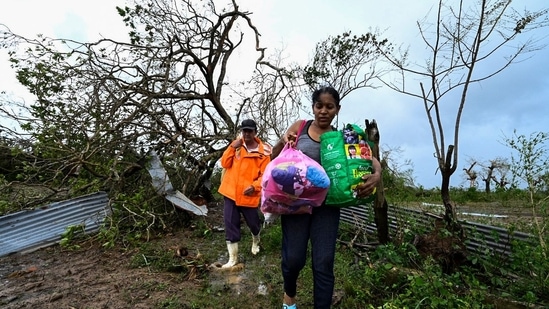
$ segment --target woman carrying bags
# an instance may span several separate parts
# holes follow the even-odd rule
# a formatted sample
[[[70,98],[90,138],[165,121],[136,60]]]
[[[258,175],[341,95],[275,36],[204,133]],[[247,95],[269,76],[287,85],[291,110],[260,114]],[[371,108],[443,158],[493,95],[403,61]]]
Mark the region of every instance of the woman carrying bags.
[[[305,265],[308,245],[310,240],[311,246],[311,253],[314,282],[314,309],[331,308],[334,285],[334,265],[336,242],[339,225],[340,208],[323,205],[318,207],[314,207],[311,214],[281,215],[282,237],[282,261],[281,265],[284,282],[284,288],[283,309],[296,309],[297,282],[300,272]],[[311,158],[320,163],[320,135],[333,130],[332,121],[340,110],[340,95],[333,87],[324,87],[314,91],[312,98],[312,108],[314,116],[314,120],[308,120],[300,135],[296,136],[302,121],[297,121],[290,126],[285,134],[273,149],[272,159],[276,157],[288,142],[299,141],[296,147]],[[378,160],[373,158],[373,173],[362,177],[364,182],[357,186],[357,197],[366,197],[373,193],[376,186],[381,178],[381,166]]]

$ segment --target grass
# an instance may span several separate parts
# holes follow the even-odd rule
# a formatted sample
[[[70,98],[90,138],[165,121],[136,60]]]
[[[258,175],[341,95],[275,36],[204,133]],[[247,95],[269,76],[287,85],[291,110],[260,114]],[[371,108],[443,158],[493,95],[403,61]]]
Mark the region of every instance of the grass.
[[[486,256],[470,256],[467,265],[453,273],[445,273],[435,259],[419,255],[412,242],[422,231],[402,229],[403,235],[388,245],[365,248],[346,245],[356,236],[358,227],[343,223],[340,228],[340,241],[336,253],[335,272],[336,276],[334,308],[496,308],[496,303],[518,301],[524,306],[549,305],[549,298],[544,294],[549,288],[549,263],[544,248],[533,246],[516,246],[511,263]],[[142,280],[123,287],[125,299],[129,305],[136,305],[140,299],[149,297],[153,294],[160,295],[154,308],[280,308],[283,293],[280,267],[281,233],[279,221],[266,227],[261,234],[261,252],[255,257],[250,252],[252,240],[248,230],[243,224],[239,258],[244,266],[232,272],[212,270],[211,264],[226,262],[228,257],[223,233],[217,232],[203,219],[171,229],[180,236],[177,243],[168,243],[161,236],[148,241],[143,237],[133,237],[123,246],[129,246],[133,253],[130,260],[130,267],[145,269],[150,273],[169,274],[170,283],[154,280]],[[459,201],[476,198],[475,202],[461,203],[476,211],[531,211],[515,200],[495,194],[486,197],[478,196],[477,192],[462,192],[463,196],[456,196]],[[313,280],[310,258],[298,281],[298,299],[300,308],[313,308]],[[412,207],[421,207],[422,202],[439,204],[438,196],[392,202],[388,197],[390,203]],[[507,222],[500,225],[519,230],[527,227],[532,230],[532,224],[518,222]],[[364,233],[354,240],[362,244],[377,240],[375,236]],[[187,255],[176,255],[177,249],[186,249]],[[494,220],[481,222],[496,225]],[[175,290],[172,285],[184,286]],[[135,228],[136,235],[142,231]]]
[[[434,259],[421,257],[410,243],[390,244],[365,251],[345,245],[354,235],[352,226],[342,223],[335,267],[336,280],[334,298],[336,302],[333,308],[416,308],[420,307],[439,308],[496,308],[490,292],[490,281],[497,282],[497,274],[483,272],[483,276],[477,276],[478,269],[464,268],[453,274],[446,274]],[[212,271],[207,265],[226,262],[227,258],[223,233],[205,233],[194,230],[189,234],[200,237],[185,240],[190,252],[200,251],[199,258],[194,252],[185,258],[174,257],[173,252],[167,250],[162,243],[144,244],[131,260],[134,267],[146,267],[159,272],[174,272],[174,265],[183,265],[179,270],[177,279],[183,281],[199,278],[198,284],[177,295],[170,295],[158,303],[158,308],[280,308],[283,291],[280,264],[281,230],[278,222],[262,230],[261,252],[256,256],[251,255],[251,236],[243,226],[243,237],[240,243],[239,260],[244,266],[234,271]],[[313,308],[313,282],[310,258],[298,279],[298,301],[301,308]],[[525,285],[523,289],[516,292],[528,296],[529,291],[536,288]],[[540,299],[531,296],[529,304],[539,303]],[[158,289],[161,287],[150,282],[147,289]],[[492,290],[503,292],[501,283]],[[502,302],[502,297],[495,297],[498,302]],[[191,279],[192,268],[196,275]]]

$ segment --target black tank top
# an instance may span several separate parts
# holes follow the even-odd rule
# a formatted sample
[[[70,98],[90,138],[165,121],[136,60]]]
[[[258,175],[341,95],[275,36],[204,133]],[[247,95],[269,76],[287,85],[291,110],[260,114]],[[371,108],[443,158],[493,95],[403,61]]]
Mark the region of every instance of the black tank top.
[[[297,139],[297,143],[296,148],[300,150],[305,154],[312,159],[316,161],[320,164],[320,143],[312,139],[308,133],[312,120],[308,120]]]

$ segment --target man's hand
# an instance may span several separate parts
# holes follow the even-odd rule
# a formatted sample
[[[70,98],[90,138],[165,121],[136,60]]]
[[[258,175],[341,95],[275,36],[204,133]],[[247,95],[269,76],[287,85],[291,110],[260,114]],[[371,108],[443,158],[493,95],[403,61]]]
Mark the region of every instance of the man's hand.
[[[242,139],[238,139],[234,140],[231,144],[231,148],[232,147],[236,149],[242,146]]]
[[[253,194],[255,190],[253,186],[254,185],[250,185],[250,186],[246,188],[243,192],[244,195],[251,195]]]

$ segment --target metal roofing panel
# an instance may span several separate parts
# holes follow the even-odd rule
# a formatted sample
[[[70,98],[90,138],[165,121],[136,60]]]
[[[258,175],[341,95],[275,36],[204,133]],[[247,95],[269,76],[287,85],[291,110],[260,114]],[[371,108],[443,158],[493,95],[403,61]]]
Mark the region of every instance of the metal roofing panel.
[[[155,151],[151,150],[149,154],[151,155],[150,164],[148,168],[149,173],[152,179],[152,184],[158,194],[163,196],[177,207],[184,210],[189,211],[197,215],[206,216],[208,211],[207,207],[204,205],[197,205],[182,193],[179,191],[175,190],[160,159]]]
[[[27,210],[10,214],[0,217],[0,256],[16,253],[22,253],[31,251],[54,244],[60,241],[62,234],[68,226],[75,225],[84,225],[84,233],[90,233],[98,231],[105,218],[109,214],[108,201],[108,196],[104,191],[64,201],[52,203],[32,210]]]
[[[509,256],[511,254],[512,240],[517,240],[525,242],[529,242],[535,239],[533,235],[517,231],[508,230],[500,227],[491,226],[469,221],[461,220],[459,222],[467,233],[468,237],[465,243],[469,250],[479,253],[484,253],[486,249],[490,249],[493,253],[502,253]],[[394,235],[398,230],[404,227],[411,228],[413,223],[424,228],[430,228],[434,227],[434,219],[442,219],[442,217],[431,213],[390,205],[387,212],[388,216],[389,233]],[[357,225],[360,228],[368,232],[373,233],[378,230],[374,221],[374,211],[372,205],[362,206],[344,207],[341,212],[341,218],[344,222]]]

